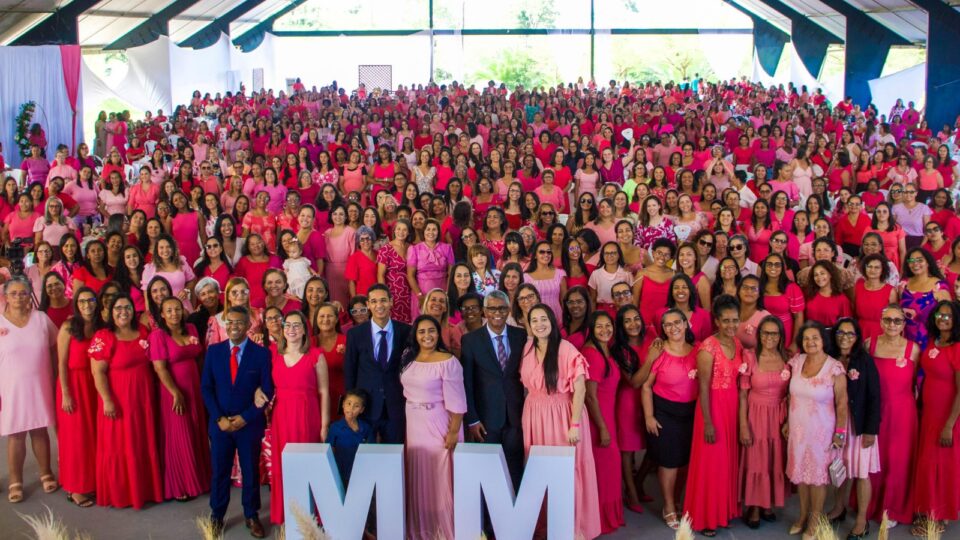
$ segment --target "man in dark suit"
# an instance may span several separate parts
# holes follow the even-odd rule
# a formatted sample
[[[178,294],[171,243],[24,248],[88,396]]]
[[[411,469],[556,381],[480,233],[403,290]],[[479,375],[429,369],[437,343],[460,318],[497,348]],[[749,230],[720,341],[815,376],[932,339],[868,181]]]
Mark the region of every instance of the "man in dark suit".
[[[264,435],[265,419],[263,410],[257,407],[255,397],[258,387],[268,399],[272,398],[274,389],[271,377],[271,352],[248,339],[247,332],[250,326],[250,314],[244,306],[233,306],[226,314],[224,322],[229,340],[209,346],[207,351],[202,376],[201,388],[203,399],[209,414],[208,430],[211,441],[212,465],[212,482],[210,498],[211,519],[217,532],[224,530],[224,516],[229,505],[231,474],[235,453],[238,457],[242,475],[242,503],[246,526],[255,538],[264,538],[265,531],[258,514],[261,505],[259,464],[261,441]]]
[[[506,460],[515,489],[519,488],[524,460],[524,447],[521,423],[524,398],[524,389],[519,375],[520,361],[527,336],[525,330],[505,324],[511,308],[508,296],[500,291],[493,291],[484,298],[486,325],[462,337],[462,359],[467,406],[464,422],[468,427],[468,440],[502,445]]]
[[[369,288],[367,295],[367,306],[370,312],[370,320],[348,331],[344,361],[345,383],[347,389],[362,388],[370,394],[370,400],[365,409],[364,416],[371,424],[380,443],[403,444],[405,432],[405,401],[400,381],[400,357],[406,345],[411,326],[390,319],[392,300],[389,289],[385,285],[377,284]]]

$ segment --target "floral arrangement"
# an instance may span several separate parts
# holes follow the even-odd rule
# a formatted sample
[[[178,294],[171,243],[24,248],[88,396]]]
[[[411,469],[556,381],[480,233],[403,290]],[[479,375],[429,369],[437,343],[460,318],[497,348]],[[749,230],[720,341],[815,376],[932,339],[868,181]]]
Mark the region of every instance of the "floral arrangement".
[[[16,131],[15,140],[19,148],[19,153],[22,159],[30,156],[29,130],[37,104],[33,101],[29,101],[22,104],[19,112],[15,120]]]

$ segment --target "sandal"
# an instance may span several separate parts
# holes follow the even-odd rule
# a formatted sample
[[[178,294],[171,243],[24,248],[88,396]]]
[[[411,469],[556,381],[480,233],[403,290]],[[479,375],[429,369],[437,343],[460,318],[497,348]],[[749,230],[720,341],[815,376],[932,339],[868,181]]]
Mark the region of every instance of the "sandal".
[[[78,494],[70,494],[69,492],[66,496],[67,500],[74,505],[81,508],[88,508],[94,506],[94,501],[90,498],[84,495]],[[79,501],[75,498],[75,495],[79,495],[84,498]]]
[[[706,537],[714,537],[717,535],[717,531],[714,529],[705,529],[701,531],[701,534]]]
[[[11,503],[19,503],[23,501],[24,497],[23,491],[22,487],[23,487],[22,483],[18,482],[17,483],[13,483],[8,486],[8,501]]]
[[[57,491],[60,487],[58,483],[53,474],[49,474],[39,477],[42,484],[43,490],[46,493],[53,493]]]
[[[663,519],[667,526],[672,529],[675,530],[679,529],[680,523],[677,517],[677,512],[670,512],[672,513],[663,514]]]
[[[804,522],[798,522],[793,524],[792,524],[789,530],[789,535],[793,536],[800,535],[804,531],[806,527]]]

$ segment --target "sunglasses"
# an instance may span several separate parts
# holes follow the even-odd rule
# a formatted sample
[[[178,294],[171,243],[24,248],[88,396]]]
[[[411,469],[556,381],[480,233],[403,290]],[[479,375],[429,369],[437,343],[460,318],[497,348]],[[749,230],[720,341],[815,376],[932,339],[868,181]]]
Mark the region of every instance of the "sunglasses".
[[[709,248],[714,246],[714,244],[715,243],[707,241],[702,240],[698,241],[698,244],[704,247],[708,247]]]
[[[734,244],[736,245],[731,245],[729,249],[732,251],[739,251],[745,249],[745,245],[739,244]]]

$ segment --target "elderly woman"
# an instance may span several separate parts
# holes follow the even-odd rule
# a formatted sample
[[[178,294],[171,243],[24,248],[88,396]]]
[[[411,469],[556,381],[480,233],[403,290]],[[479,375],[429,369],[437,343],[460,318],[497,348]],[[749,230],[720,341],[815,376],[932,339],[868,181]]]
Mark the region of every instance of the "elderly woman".
[[[348,281],[349,294],[351,298],[357,295],[366,295],[370,286],[377,283],[378,271],[377,253],[373,246],[377,238],[373,229],[365,225],[358,228],[356,235],[356,241],[357,249],[348,258],[345,271],[345,276]]]
[[[52,472],[50,460],[50,442],[47,427],[55,423],[53,387],[54,367],[57,357],[57,329],[45,314],[33,309],[31,283],[23,276],[14,276],[3,285],[7,304],[0,321],[0,371],[3,375],[0,380],[0,436],[7,436],[8,475],[9,479],[8,502],[17,503],[23,500],[23,470],[26,453],[26,438],[30,435],[33,450],[39,466],[43,489],[47,494],[56,491],[59,486]]]
[[[811,538],[821,516],[828,486],[831,482],[830,467],[834,460],[841,458],[847,432],[847,384],[843,364],[828,355],[825,348],[828,341],[826,329],[816,321],[808,321],[796,331],[796,346],[801,352],[789,361],[792,374],[789,390],[789,407],[788,420],[782,430],[787,439],[787,476],[798,488],[800,496],[800,516],[790,529],[790,535],[804,534],[804,539]]]
[[[197,330],[199,336],[206,336],[209,319],[222,311],[221,292],[220,284],[213,277],[206,277],[199,280],[197,284],[194,288],[194,293],[198,301],[198,305],[195,311],[187,316],[187,323],[193,325]]]

